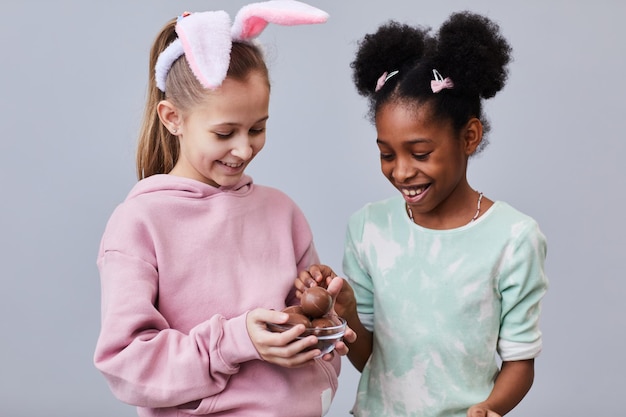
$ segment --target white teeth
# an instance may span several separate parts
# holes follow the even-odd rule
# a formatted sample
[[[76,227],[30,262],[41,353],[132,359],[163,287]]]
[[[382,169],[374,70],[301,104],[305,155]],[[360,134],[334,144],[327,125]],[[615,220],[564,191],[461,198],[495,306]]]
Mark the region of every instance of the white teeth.
[[[225,165],[232,168],[236,168],[241,166],[241,164],[237,164],[233,163],[221,162]]]
[[[404,195],[413,197],[414,196],[419,195],[425,190],[421,188],[419,189],[402,189],[402,191]]]

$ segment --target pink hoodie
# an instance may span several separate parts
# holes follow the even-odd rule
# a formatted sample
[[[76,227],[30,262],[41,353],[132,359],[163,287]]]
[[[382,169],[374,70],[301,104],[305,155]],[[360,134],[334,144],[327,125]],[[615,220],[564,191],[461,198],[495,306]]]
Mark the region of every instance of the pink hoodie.
[[[103,373],[116,397],[127,403],[137,405],[139,416],[169,416],[196,415],[260,417],[265,416],[321,416],[326,412],[337,388],[340,360],[338,356],[331,363],[320,360],[302,368],[288,369],[262,361],[248,336],[245,320],[247,311],[259,307],[279,310],[296,302],[293,290],[294,279],[299,272],[318,260],[308,223],[294,202],[279,190],[254,184],[247,175],[232,189],[216,188],[197,181],[168,175],[155,175],[139,182],[110,218],[103,236],[97,262],[101,274],[102,296],[102,326],[94,357],[96,367]]]

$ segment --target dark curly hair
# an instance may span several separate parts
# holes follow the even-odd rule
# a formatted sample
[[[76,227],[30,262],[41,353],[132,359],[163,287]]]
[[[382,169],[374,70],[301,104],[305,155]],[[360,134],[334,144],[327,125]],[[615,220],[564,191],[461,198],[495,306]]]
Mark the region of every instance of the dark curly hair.
[[[431,29],[427,27],[415,27],[391,21],[379,27],[375,33],[367,34],[358,44],[358,49],[354,61],[350,64],[353,71],[353,80],[359,94],[368,98],[370,102],[369,116],[373,122],[378,109],[384,104],[390,102],[400,102],[418,106],[429,105],[435,118],[450,120],[455,130],[460,131],[472,117],[478,118],[483,124],[484,137],[489,130],[489,124],[482,111],[482,100],[490,98],[503,88],[508,76],[507,65],[512,59],[512,48],[501,34],[498,24],[484,16],[466,11],[452,14],[435,35],[431,35]],[[430,87],[434,69],[454,82],[454,87],[434,94]],[[384,73],[398,70],[397,74],[390,78],[379,91],[375,91],[378,78]],[[486,146],[487,140],[483,139],[477,153]]]

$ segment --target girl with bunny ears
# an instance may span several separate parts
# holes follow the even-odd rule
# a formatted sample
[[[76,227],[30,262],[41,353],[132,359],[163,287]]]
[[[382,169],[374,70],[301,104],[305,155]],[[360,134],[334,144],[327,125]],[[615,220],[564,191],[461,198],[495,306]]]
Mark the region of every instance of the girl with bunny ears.
[[[382,171],[400,195],[367,205],[350,217],[346,238],[343,269],[350,285],[344,285],[334,307],[358,335],[355,343],[348,343],[350,361],[362,372],[353,414],[357,416],[490,417],[506,415],[526,394],[533,383],[534,359],[541,351],[542,341],[539,328],[540,302],[547,288],[544,266],[547,242],[535,221],[502,201],[493,201],[470,186],[466,174],[469,157],[484,148],[487,128],[481,100],[493,97],[505,84],[511,49],[494,22],[475,13],[454,13],[433,36],[428,29],[413,27],[392,21],[364,37],[352,64],[354,81],[359,93],[369,99],[371,116],[375,124]],[[302,273],[296,282],[299,292],[310,285],[327,285],[325,278],[335,276],[328,266],[316,266]],[[503,362],[499,368],[497,354]]]
[[[117,399],[137,406],[140,416],[322,416],[327,412],[337,387],[340,357],[328,354],[321,358],[319,349],[307,350],[317,342],[316,336],[295,340],[304,329],[302,324],[282,333],[269,332],[265,323],[285,323],[289,316],[280,310],[297,302],[292,284],[297,273],[319,261],[307,221],[295,203],[279,190],[255,184],[243,171],[264,146],[270,89],[267,68],[255,38],[269,22],[285,25],[321,23],[327,20],[327,13],[294,0],[279,0],[252,4],[242,8],[232,23],[224,11],[185,14],[167,24],[158,36],[152,50],[148,101],[137,157],[139,181],[113,213],[103,235],[97,260],[102,285],[102,323],[94,360]],[[344,356],[348,350],[344,343],[338,342],[335,351]],[[342,280],[335,280],[330,293],[338,294]],[[347,329],[345,340],[354,340],[354,333]]]

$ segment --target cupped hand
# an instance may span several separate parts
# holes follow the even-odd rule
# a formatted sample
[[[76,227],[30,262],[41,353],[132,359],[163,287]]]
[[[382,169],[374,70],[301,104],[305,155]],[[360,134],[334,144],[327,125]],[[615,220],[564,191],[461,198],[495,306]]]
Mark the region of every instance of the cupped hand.
[[[284,324],[288,319],[288,314],[278,311],[259,308],[251,311],[247,314],[246,321],[247,328],[250,338],[261,358],[265,361],[278,365],[289,368],[299,367],[308,364],[313,359],[322,353],[319,349],[304,350],[317,343],[317,338],[312,335],[300,340],[295,339],[306,329],[303,325],[299,324],[282,333],[278,333],[272,332],[267,329],[266,323]]]

